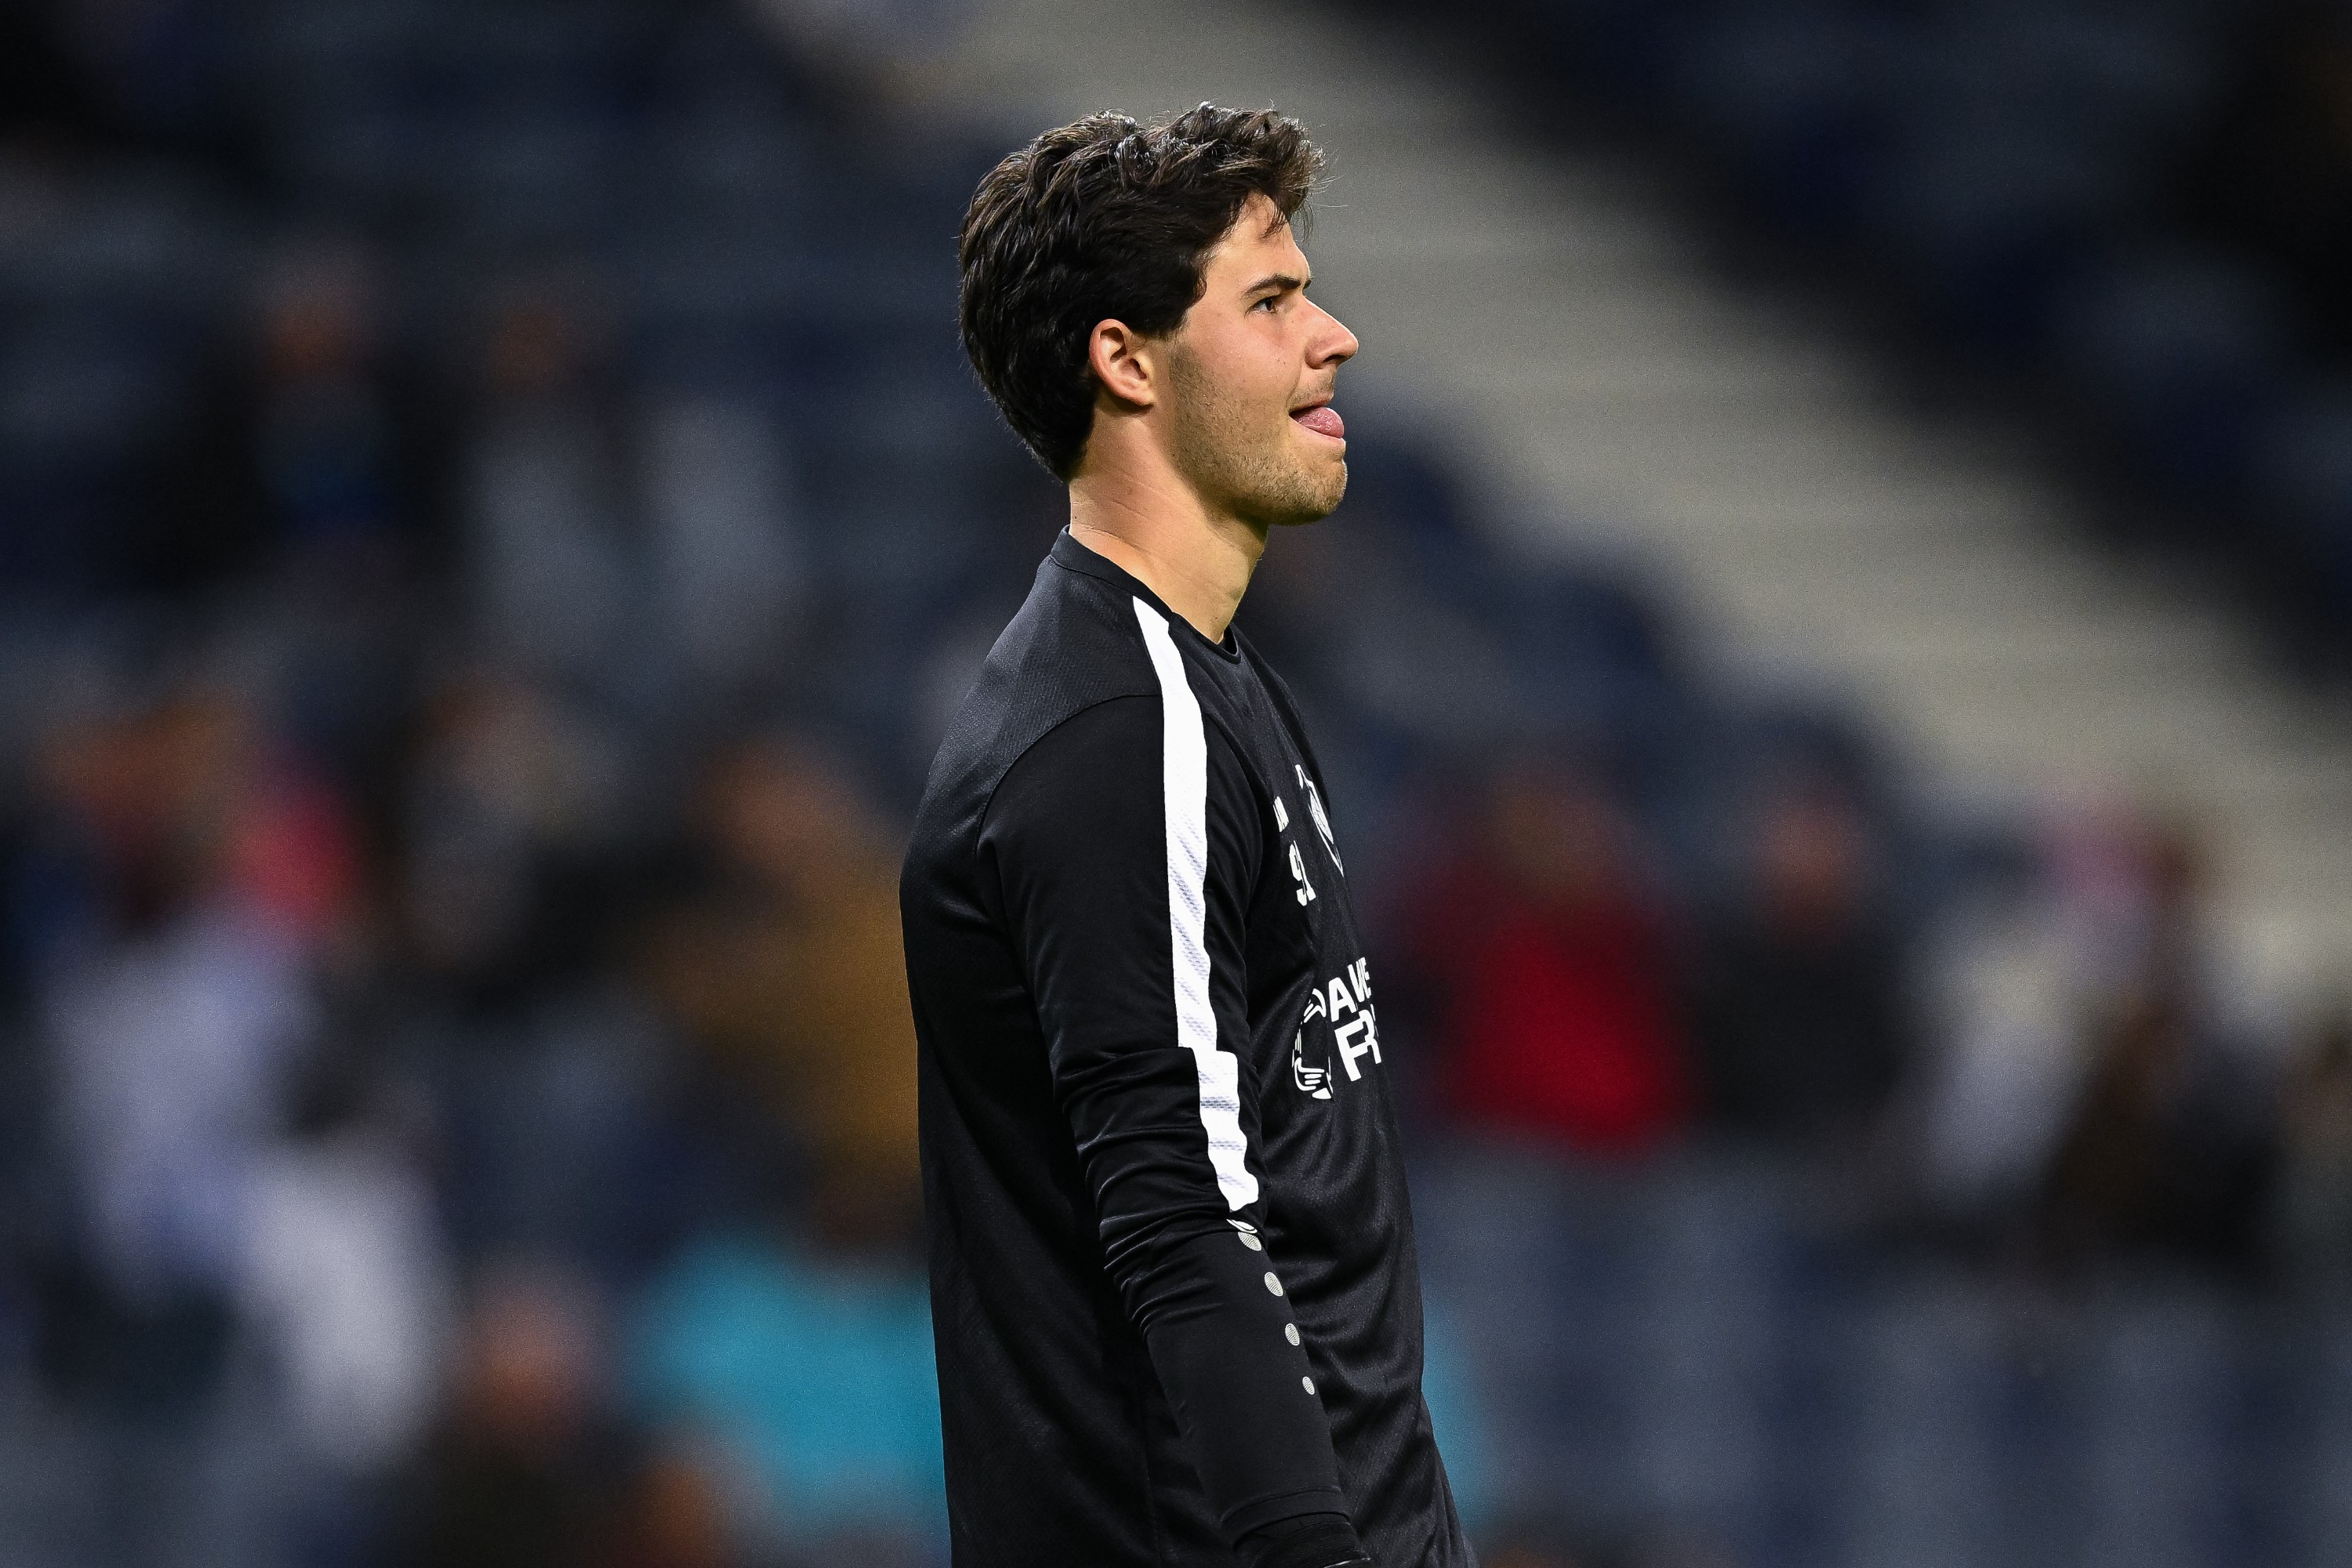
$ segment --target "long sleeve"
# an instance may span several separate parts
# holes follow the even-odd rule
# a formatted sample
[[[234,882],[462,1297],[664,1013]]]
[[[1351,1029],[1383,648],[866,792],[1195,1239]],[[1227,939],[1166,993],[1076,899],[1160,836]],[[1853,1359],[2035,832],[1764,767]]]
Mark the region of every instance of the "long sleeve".
[[[1068,1122],[1099,1229],[1104,1262],[1145,1342],[1203,1488],[1229,1541],[1301,1515],[1345,1513],[1328,1424],[1282,1286],[1279,1262],[1264,1249],[1255,1088],[1233,1047],[1245,1040],[1244,920],[1262,859],[1261,806],[1229,739],[1203,721],[1171,647],[1161,665],[1162,695],[1123,697],[1084,710],[1030,747],[998,785],[987,807],[981,845],[1043,1027],[1055,1097]]]

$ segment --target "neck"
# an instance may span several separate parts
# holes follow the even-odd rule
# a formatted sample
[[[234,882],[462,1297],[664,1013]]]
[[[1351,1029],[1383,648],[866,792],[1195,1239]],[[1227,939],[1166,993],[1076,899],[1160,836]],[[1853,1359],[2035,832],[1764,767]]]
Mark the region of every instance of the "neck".
[[[1071,536],[1144,583],[1165,604],[1213,643],[1223,640],[1265,547],[1265,528],[1205,507],[1192,488],[1165,474],[1154,484],[1115,471],[1081,474],[1071,481]]]

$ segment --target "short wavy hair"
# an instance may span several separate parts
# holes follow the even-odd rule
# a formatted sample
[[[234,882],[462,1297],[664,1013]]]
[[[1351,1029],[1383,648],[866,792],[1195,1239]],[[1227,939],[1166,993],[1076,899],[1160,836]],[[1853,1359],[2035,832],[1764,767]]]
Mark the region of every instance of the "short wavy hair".
[[[1150,337],[1172,332],[1202,291],[1205,254],[1231,229],[1251,195],[1264,195],[1286,221],[1298,215],[1322,170],[1322,156],[1297,122],[1272,110],[1235,110],[1206,104],[1148,127],[1124,116],[1103,112],[1048,132],[1005,158],[982,179],[960,233],[961,337],[976,374],[1009,426],[1045,467],[1065,480],[1076,470],[1091,433],[1097,384],[1088,363],[1088,340],[1096,323],[1113,318]]]

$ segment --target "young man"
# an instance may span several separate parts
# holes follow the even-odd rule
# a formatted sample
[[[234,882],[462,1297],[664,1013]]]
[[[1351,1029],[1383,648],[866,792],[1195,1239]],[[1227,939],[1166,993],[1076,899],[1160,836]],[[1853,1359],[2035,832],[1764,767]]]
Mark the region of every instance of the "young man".
[[[974,366],[1010,425],[1070,489],[1071,517],[935,761],[901,879],[901,903],[918,1038],[933,1300],[956,1568],[1468,1568],[1465,1548],[1423,1399],[1418,1269],[1372,986],[1314,759],[1286,691],[1229,625],[1272,529],[1328,515],[1346,488],[1345,437],[1329,398],[1357,340],[1307,298],[1308,268],[1290,229],[1320,160],[1294,121],[1205,106],[1153,128],[1104,114],[1045,133],[982,182],[961,232],[963,337]]]

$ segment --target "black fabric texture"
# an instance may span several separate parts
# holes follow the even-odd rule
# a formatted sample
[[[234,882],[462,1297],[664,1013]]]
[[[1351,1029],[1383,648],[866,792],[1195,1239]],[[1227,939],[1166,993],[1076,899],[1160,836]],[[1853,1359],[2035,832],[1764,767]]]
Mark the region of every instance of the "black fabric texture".
[[[919,1045],[927,1217],[954,1561],[958,1567],[1229,1568],[1291,1519],[1331,1518],[1391,1568],[1470,1565],[1421,1394],[1422,1324],[1417,1267],[1376,999],[1317,770],[1286,695],[1238,634],[1212,644],[1129,575],[1063,534],[986,663],[934,763],[904,868],[900,895]]]
[[[1298,1515],[1245,1534],[1237,1552],[1244,1568],[1347,1568],[1370,1562],[1347,1518],[1342,1513]]]

